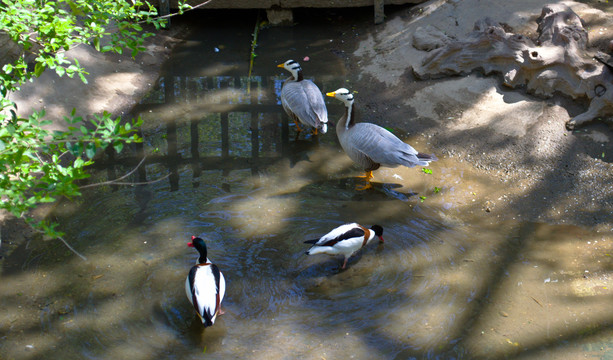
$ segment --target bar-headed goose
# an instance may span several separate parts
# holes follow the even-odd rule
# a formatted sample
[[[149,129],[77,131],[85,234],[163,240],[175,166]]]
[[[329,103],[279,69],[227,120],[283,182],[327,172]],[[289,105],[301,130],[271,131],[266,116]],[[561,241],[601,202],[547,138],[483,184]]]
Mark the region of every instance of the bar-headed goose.
[[[381,166],[388,167],[395,167],[402,165],[407,167],[426,166],[432,161],[437,161],[436,156],[419,152],[398,138],[389,131],[375,124],[363,122],[355,123],[355,113],[353,108],[354,96],[350,91],[343,87],[333,92],[326,93],[327,96],[335,98],[343,102],[347,109],[336,125],[337,136],[342,147],[348,156],[366,172],[365,177],[367,182],[365,186],[358,188],[360,190],[371,188],[370,180],[372,176],[372,171],[377,169]]]
[[[303,78],[302,69],[298,62],[292,60],[288,60],[284,63],[276,66],[289,71],[293,75],[284,81],[281,92],[281,100],[283,108],[290,118],[296,123],[297,131],[300,132],[299,122],[303,124],[314,128],[313,134],[317,135],[318,129],[322,133],[327,133],[327,128],[328,116],[326,107],[322,93],[318,87],[311,81]]]

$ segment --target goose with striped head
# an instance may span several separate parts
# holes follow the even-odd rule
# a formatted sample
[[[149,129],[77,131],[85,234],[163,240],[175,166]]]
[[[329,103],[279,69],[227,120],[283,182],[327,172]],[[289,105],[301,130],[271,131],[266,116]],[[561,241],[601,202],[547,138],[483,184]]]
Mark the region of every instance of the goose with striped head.
[[[305,241],[304,243],[312,244],[312,247],[306,251],[307,255],[323,254],[334,255],[344,255],[344,260],[341,269],[345,269],[349,258],[359,250],[365,246],[377,236],[382,244],[384,240],[382,236],[383,232],[383,228],[378,225],[372,225],[369,229],[356,223],[350,223],[339,226],[320,238]]]
[[[276,66],[288,70],[292,76],[284,81],[281,91],[281,100],[283,108],[289,117],[295,122],[298,132],[302,131],[299,124],[300,123],[313,128],[313,135],[317,135],[318,131],[325,134],[327,130],[328,117],[327,110],[322,93],[318,87],[311,81],[303,78],[302,70],[300,64],[293,60],[288,60],[284,63]]]
[[[205,328],[206,327],[213,325],[217,316],[224,313],[221,309],[221,305],[225,292],[225,280],[223,275],[217,266],[211,263],[207,256],[207,248],[204,240],[196,236],[192,236],[191,242],[187,243],[189,247],[193,247],[198,251],[200,255],[195,266],[191,268],[185,283],[186,294],[196,311]]]
[[[371,123],[361,122],[356,124],[356,113],[354,109],[354,95],[348,90],[343,87],[333,92],[326,93],[327,96],[335,98],[343,102],[346,108],[345,112],[336,125],[337,136],[342,147],[348,156],[365,171],[366,185],[357,189],[364,190],[373,187],[370,183],[372,172],[381,166],[388,167],[396,167],[400,165],[408,167],[421,166],[428,166],[431,161],[437,161],[436,155],[419,152],[382,127]]]

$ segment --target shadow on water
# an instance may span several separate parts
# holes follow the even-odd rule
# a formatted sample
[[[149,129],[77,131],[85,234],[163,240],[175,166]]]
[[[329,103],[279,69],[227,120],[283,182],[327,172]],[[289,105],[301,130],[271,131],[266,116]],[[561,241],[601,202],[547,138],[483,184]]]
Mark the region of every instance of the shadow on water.
[[[371,12],[331,12],[295,27],[262,29],[253,78],[246,77],[254,12],[231,12],[241,18],[226,22],[207,17],[203,32],[198,26],[202,19],[192,19],[195,30],[175,52],[156,88],[134,111],[144,119],[143,142],[120,156],[109,153],[99,163],[91,182],[101,182],[124,175],[146,160],[129,178],[135,183],[164,180],[130,187],[100,186],[74,202],[60,204],[55,213],[88,262],[82,262],[55,242],[26,243],[9,256],[3,269],[3,303],[8,311],[1,317],[0,349],[9,358],[181,358],[321,359],[426,358],[547,358],[548,353],[612,355],[611,344],[605,341],[613,319],[606,306],[612,294],[605,286],[612,269],[605,254],[611,247],[610,239],[571,226],[551,226],[528,222],[500,222],[477,215],[467,224],[456,215],[468,207],[459,192],[484,191],[500,185],[469,174],[469,169],[445,158],[436,163],[437,178],[413,169],[382,169],[377,172],[375,191],[355,192],[358,171],[340,149],[333,132],[315,137],[297,133],[283,113],[278,99],[281,83],[288,75],[274,66],[290,58],[312,58],[302,68],[325,92],[356,80],[347,76],[338,36],[355,36],[354,22],[370,21]],[[223,304],[226,313],[211,328],[203,329],[184,295],[185,274],[198,256],[185,245],[192,234],[206,239],[210,257],[224,273],[229,284]],[[341,257],[305,256],[305,239],[316,238],[336,226],[352,221],[383,225],[386,243],[366,246],[340,271]],[[340,104],[328,103],[332,120],[341,115]],[[442,197],[441,206],[423,202],[423,195]],[[438,196],[431,190],[445,182]],[[601,251],[591,245],[600,241]]]

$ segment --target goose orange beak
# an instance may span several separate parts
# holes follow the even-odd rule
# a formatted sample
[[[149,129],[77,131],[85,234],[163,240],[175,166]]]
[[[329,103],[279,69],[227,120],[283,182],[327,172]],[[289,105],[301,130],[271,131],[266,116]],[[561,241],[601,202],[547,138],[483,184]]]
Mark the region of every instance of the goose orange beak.
[[[280,68],[284,68],[284,64],[278,64],[277,67]]]
[[[326,96],[333,97],[335,97],[335,92],[330,92],[326,93]]]

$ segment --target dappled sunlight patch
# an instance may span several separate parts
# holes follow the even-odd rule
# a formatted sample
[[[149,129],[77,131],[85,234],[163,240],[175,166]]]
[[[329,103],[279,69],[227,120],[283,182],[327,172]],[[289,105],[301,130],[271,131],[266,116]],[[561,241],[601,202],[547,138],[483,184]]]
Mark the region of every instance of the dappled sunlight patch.
[[[448,295],[447,302],[440,298],[434,301],[427,300],[419,301],[415,299],[408,298],[407,303],[411,305],[398,308],[392,308],[384,319],[381,329],[383,334],[391,339],[407,348],[417,352],[425,352],[431,349],[440,349],[450,347],[454,339],[453,337],[454,329],[461,324],[457,321],[456,316],[461,314],[461,310],[459,310],[452,300],[451,295]]]
[[[520,93],[501,90],[496,79],[480,78],[473,75],[463,78],[440,81],[428,87],[418,91],[409,99],[404,102],[408,105],[412,106],[419,115],[434,120],[454,130],[467,130],[482,127],[488,127],[506,136],[523,136],[528,128],[537,121],[544,110],[545,104],[540,101],[535,101]],[[439,99],[436,104],[428,100],[434,97]]]
[[[602,238],[573,226],[554,226],[541,224],[527,225],[519,225],[519,231],[523,234],[510,249],[517,247],[514,254],[509,253],[512,261],[502,259],[502,264],[507,263],[504,273],[492,287],[491,294],[467,337],[466,346],[475,354],[502,357],[527,349],[546,349],[547,344],[571,338],[581,343],[586,328],[597,338],[609,336],[608,326],[612,320],[607,310],[609,301],[606,294],[595,292],[590,294],[577,292],[579,284],[595,285],[595,289],[604,285],[598,281],[607,278],[603,272],[604,263],[595,263],[590,259],[581,259],[580,256],[587,253],[585,247],[596,240],[602,244]],[[580,354],[581,346],[569,349]],[[593,272],[596,280],[590,284],[589,278]],[[560,354],[566,351],[562,348],[556,348],[556,353]],[[605,254],[611,246],[604,246]],[[606,259],[606,255],[602,254],[601,259]]]
[[[236,217],[231,220],[236,228],[240,229],[242,236],[249,238],[265,236],[277,233],[284,227],[284,220],[287,215],[295,212],[298,205],[296,199],[288,198],[270,198],[266,197],[262,198],[257,197],[238,203],[234,204],[233,208],[241,214],[241,217]]]

